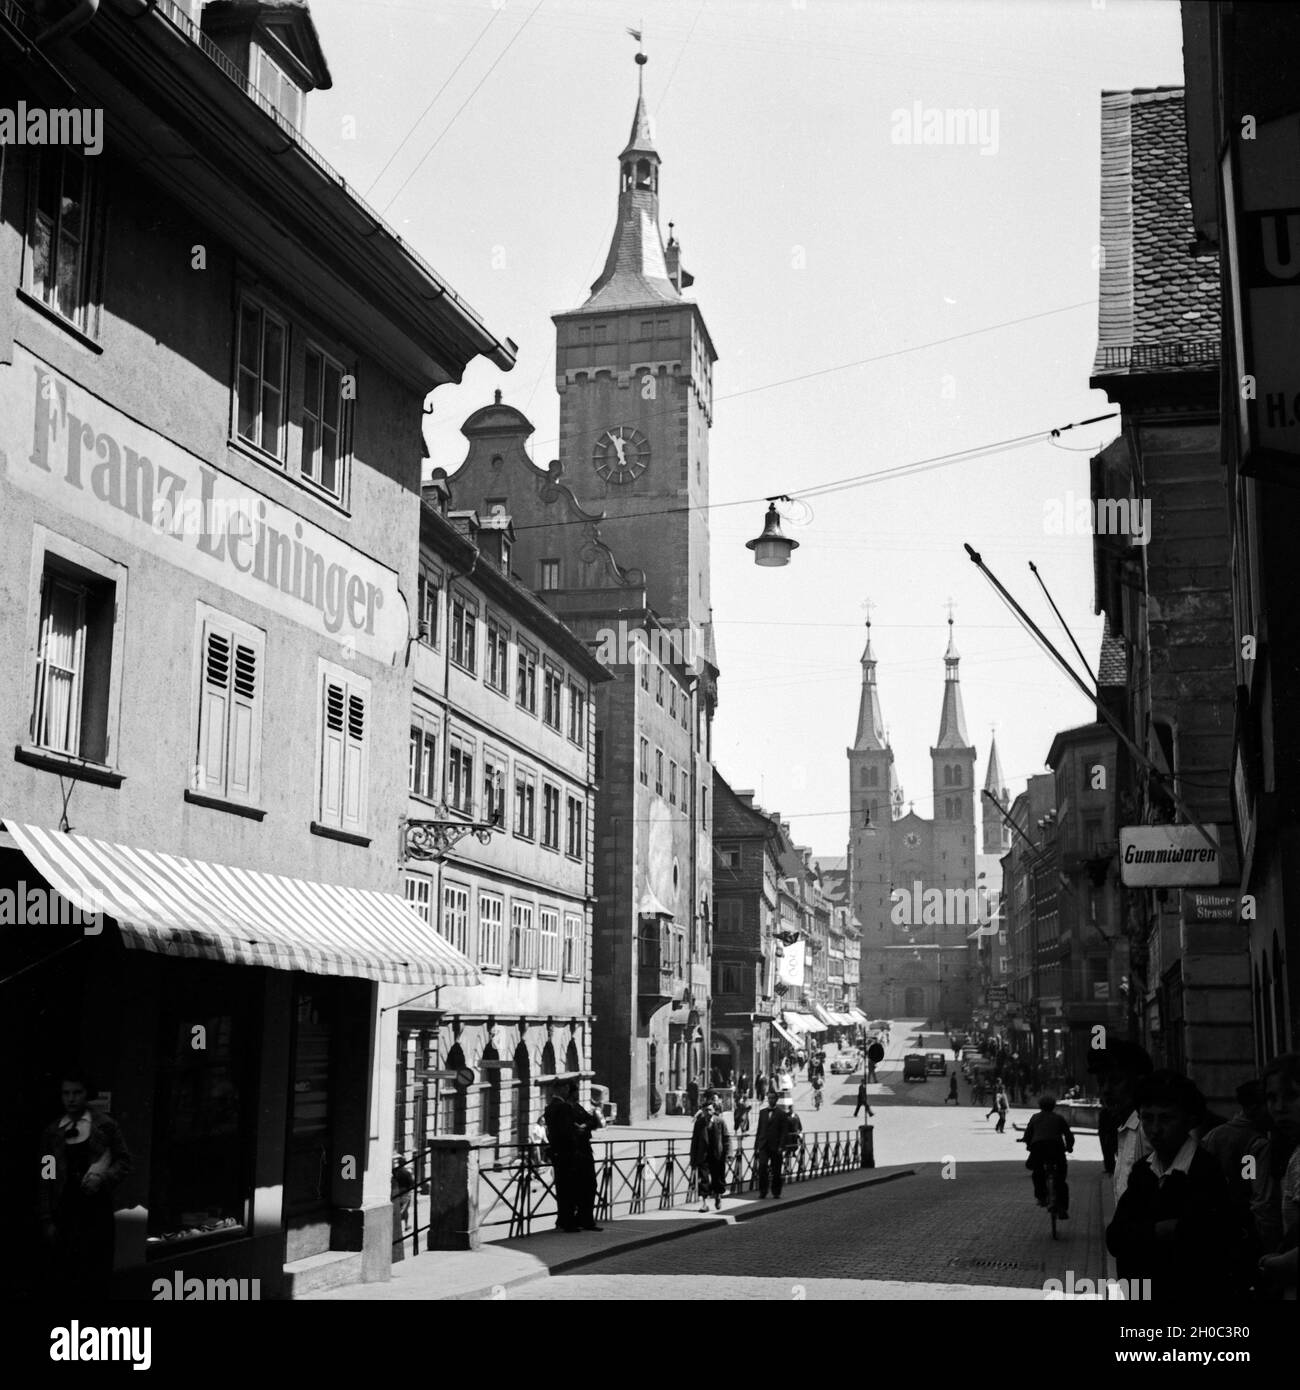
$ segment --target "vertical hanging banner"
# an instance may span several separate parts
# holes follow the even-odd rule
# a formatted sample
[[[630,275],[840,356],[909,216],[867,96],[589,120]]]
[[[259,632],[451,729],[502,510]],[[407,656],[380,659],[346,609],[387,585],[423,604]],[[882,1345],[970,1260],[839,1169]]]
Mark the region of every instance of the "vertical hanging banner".
[[[803,986],[805,979],[806,944],[803,940],[784,947],[778,962],[778,976],[781,982],[790,986]]]

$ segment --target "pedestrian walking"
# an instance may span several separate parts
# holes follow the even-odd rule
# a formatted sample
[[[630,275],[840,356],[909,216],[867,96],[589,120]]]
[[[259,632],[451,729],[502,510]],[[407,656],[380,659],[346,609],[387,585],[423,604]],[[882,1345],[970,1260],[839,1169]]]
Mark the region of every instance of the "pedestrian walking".
[[[958,1083],[957,1073],[954,1070],[949,1077],[949,1090],[944,1102],[945,1106],[949,1101],[959,1104]]]
[[[761,1069],[756,1076],[754,1085],[753,1096],[756,1104],[762,1102],[766,1095],[766,1087],[767,1083],[766,1078]]]
[[[871,1083],[877,1083],[876,1067],[885,1058],[885,1049],[877,1038],[869,1046],[867,1050],[867,1058],[868,1066],[867,1081]]]
[[[738,1136],[747,1133],[750,1127],[750,1114],[752,1107],[750,1101],[741,1095],[735,1100],[733,1112],[734,1131]]]
[[[716,1209],[720,1209],[722,1196],[726,1190],[726,1167],[731,1154],[731,1135],[723,1120],[721,1102],[711,1089],[706,1094],[703,1106],[696,1117],[691,1143],[690,1160],[697,1177],[697,1184],[701,1197],[701,1212],[708,1212],[708,1196],[713,1195]]]
[[[998,1091],[995,1102],[995,1106],[998,1117],[995,1132],[1004,1134],[1009,1107],[1009,1102],[1006,1090],[1003,1085]]]
[[[855,1119],[859,1112],[865,1108],[866,1118],[871,1118],[873,1113],[868,1100],[867,1085],[865,1078],[859,1085],[857,1093],[857,1101],[853,1115]]]
[[[82,1070],[70,1067],[63,1075],[61,1088],[62,1116],[43,1130],[39,1158],[39,1209],[48,1252],[50,1282],[60,1291],[107,1298],[113,1266],[115,1235],[113,1193],[120,1180],[132,1171],[132,1161],[119,1125],[104,1111],[90,1109],[88,1103],[95,1092]]]

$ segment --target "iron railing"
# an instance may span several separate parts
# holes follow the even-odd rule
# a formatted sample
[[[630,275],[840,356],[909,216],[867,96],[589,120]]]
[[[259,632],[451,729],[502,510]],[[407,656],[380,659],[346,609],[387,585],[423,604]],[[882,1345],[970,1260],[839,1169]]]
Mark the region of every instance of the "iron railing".
[[[685,1137],[656,1140],[604,1140],[593,1143],[597,1182],[596,1216],[598,1220],[687,1206],[700,1199],[696,1172],[689,1162],[690,1140]],[[554,1169],[542,1159],[539,1145],[500,1144],[479,1153],[478,1229],[506,1227],[508,1239],[531,1235],[536,1227],[555,1223]],[[801,1133],[797,1146],[784,1154],[784,1183],[790,1184],[856,1170],[863,1166],[861,1133],[858,1129]],[[429,1226],[427,1149],[398,1162],[414,1181],[393,1243],[418,1254]],[[728,1175],[729,1196],[755,1191],[758,1184],[752,1149],[743,1137],[734,1140]]]

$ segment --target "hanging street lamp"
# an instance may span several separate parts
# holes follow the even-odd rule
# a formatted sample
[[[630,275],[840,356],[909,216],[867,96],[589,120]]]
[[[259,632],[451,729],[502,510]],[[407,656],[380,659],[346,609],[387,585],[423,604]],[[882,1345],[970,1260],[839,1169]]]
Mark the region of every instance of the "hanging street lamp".
[[[799,542],[785,536],[781,528],[781,517],[775,504],[779,501],[789,501],[789,497],[780,496],[767,499],[768,505],[762,534],[746,543],[747,548],[754,552],[756,565],[767,567],[780,567],[788,564],[792,550],[798,547]]]

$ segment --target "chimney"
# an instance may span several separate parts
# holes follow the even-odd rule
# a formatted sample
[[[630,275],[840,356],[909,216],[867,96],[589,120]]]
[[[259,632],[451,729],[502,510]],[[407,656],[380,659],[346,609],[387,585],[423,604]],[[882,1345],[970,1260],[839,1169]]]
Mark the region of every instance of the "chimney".
[[[733,793],[739,801],[747,807],[752,809],[756,792],[752,789],[745,790],[737,790]]]

